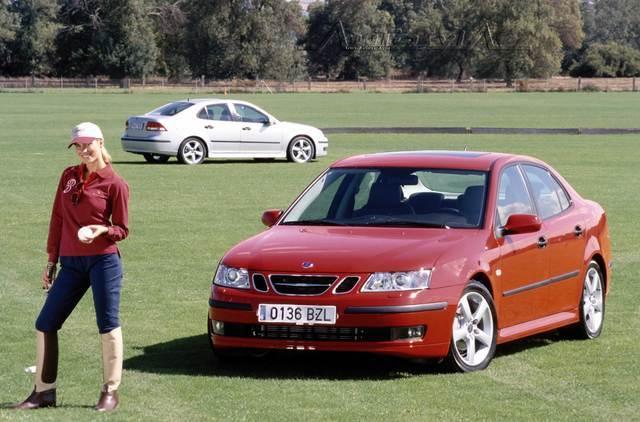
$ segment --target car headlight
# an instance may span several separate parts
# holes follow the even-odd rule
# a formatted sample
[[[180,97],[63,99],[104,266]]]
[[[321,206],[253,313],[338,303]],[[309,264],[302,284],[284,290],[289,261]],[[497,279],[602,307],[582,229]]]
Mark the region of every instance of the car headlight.
[[[428,288],[432,270],[428,269],[421,269],[417,271],[405,272],[380,272],[371,274],[362,288],[361,292],[377,292],[394,291],[415,290]]]
[[[220,264],[217,269],[213,282],[218,285],[228,287],[247,289],[250,287],[249,283],[248,270],[243,268],[236,268],[230,267]]]

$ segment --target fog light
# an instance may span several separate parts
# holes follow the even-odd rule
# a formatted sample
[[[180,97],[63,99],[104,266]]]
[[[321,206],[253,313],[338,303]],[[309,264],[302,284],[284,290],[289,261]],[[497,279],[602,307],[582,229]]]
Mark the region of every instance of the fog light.
[[[212,324],[213,332],[215,335],[224,335],[224,322],[220,321],[212,320]]]
[[[407,333],[409,338],[419,338],[423,337],[424,333],[424,326],[415,326],[417,327],[412,327],[408,328]]]
[[[410,339],[419,339],[424,337],[426,330],[426,326],[413,326],[411,327],[395,327],[391,329],[391,340]]]

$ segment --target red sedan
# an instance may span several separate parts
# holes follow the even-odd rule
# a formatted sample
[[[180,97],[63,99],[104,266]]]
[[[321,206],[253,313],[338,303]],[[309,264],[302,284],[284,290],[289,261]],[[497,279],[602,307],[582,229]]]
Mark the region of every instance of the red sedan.
[[[445,358],[459,371],[483,370],[490,362],[498,344],[570,325],[584,338],[597,338],[602,331],[606,298],[611,282],[611,251],[605,212],[599,204],[583,198],[550,166],[532,157],[480,152],[423,151],[362,155],[340,160],[324,172],[285,210],[266,210],[261,220],[270,228],[230,249],[219,263],[211,290],[208,327],[212,346],[219,354],[245,349],[317,350],[369,352],[416,358]]]

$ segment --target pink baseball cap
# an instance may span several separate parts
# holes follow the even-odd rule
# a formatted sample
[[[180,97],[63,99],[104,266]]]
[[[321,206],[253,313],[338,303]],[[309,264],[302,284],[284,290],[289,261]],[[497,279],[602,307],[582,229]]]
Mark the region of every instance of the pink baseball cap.
[[[89,144],[96,139],[104,139],[101,129],[95,124],[90,122],[83,122],[74,127],[71,131],[71,142],[68,146],[68,148],[75,144]]]

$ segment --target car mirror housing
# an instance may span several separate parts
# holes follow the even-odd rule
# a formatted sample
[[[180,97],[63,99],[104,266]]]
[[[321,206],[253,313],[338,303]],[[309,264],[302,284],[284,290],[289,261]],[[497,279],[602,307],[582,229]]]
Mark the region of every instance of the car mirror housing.
[[[283,211],[280,209],[269,209],[271,210],[266,210],[262,215],[261,220],[264,225],[268,227],[270,227],[274,225],[278,220],[282,214]]]
[[[513,234],[520,234],[537,232],[541,227],[541,222],[538,216],[531,214],[514,214],[508,217],[507,223],[503,226],[502,231],[502,235]]]

